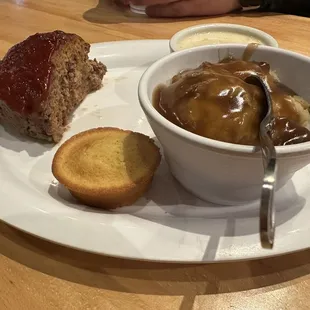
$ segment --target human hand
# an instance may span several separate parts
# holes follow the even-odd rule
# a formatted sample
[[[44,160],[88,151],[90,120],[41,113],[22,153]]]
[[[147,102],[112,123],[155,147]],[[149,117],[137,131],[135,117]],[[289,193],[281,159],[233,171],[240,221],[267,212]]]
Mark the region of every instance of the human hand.
[[[198,16],[203,16],[223,14],[228,13],[237,9],[240,7],[239,0],[131,0],[129,1],[136,5],[146,6],[146,14],[152,17],[175,17]]]

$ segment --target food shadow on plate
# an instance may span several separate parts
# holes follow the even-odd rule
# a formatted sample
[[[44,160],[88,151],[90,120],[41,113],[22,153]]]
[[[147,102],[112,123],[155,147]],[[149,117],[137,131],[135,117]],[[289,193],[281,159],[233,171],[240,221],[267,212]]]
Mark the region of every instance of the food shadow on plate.
[[[56,184],[56,181],[55,184],[50,184],[49,188],[48,189],[48,194],[54,199],[58,201],[68,207],[87,213],[109,214],[116,214],[112,211],[110,211],[102,209],[91,207],[84,204],[80,202],[75,198],[72,196],[68,189],[61,184]],[[143,207],[144,206],[140,206],[136,205],[138,206],[130,206],[130,214],[133,213],[139,212]]]
[[[258,234],[259,230],[259,223],[258,219],[259,209],[258,203],[253,203],[245,206],[231,207],[225,207],[213,205],[209,203],[201,201],[185,190],[172,176],[168,177],[166,164],[163,163],[155,177],[153,187],[140,199],[132,206],[120,208],[112,211],[108,211],[89,207],[77,202],[71,195],[67,189],[60,185],[49,188],[49,194],[55,199],[70,207],[77,209],[82,212],[103,214],[107,215],[124,214],[129,215],[161,225],[182,231],[209,236],[209,239],[205,249],[202,261],[211,261],[215,259],[221,242],[221,247],[230,248],[233,242],[232,239],[222,241],[221,238],[226,237],[237,237]],[[294,217],[302,210],[305,204],[305,199],[297,195],[293,182],[291,180],[284,188],[279,191],[276,200],[276,227],[280,226]],[[166,185],[172,182],[178,193],[177,202],[174,196],[169,194],[169,186]],[[163,194],[159,195],[159,189]]]
[[[66,188],[59,184],[51,184],[48,190],[50,196],[69,207],[77,209],[84,212],[88,212],[108,214],[125,214],[130,215],[176,229],[188,232],[212,236],[216,230],[221,232],[217,237],[226,236],[244,236],[258,233],[259,202],[254,202],[249,204],[238,206],[222,206],[213,204],[199,199],[190,193],[174,179],[170,172],[166,162],[163,158],[161,163],[155,174],[153,182],[149,190],[134,205],[124,207],[109,211],[86,206],[78,202],[69,192]],[[297,194],[293,181],[289,181],[283,188],[278,191],[275,198],[276,212],[276,226],[282,225],[294,217],[302,210],[305,205],[305,199]],[[156,144],[159,145],[158,139],[154,138]],[[205,225],[201,224],[205,221]]]
[[[233,223],[238,221],[241,226],[247,227],[247,229],[239,232],[237,235],[249,235],[257,232],[258,225],[247,225],[246,221],[257,221],[259,214],[259,202],[255,202],[238,206],[225,206],[217,205],[201,200],[190,193],[172,176],[168,170],[167,164],[163,162],[157,174],[154,179],[152,186],[145,196],[148,203],[148,209],[155,208],[162,210],[162,212],[145,212],[133,215],[142,218],[175,228],[185,230],[190,226],[183,221],[190,218],[193,221],[198,221],[212,219],[214,226],[226,219],[231,229],[226,229],[226,236],[236,236],[236,231],[233,228]],[[292,181],[289,181],[285,186],[276,193],[275,201],[276,211],[276,225],[279,226],[290,220],[300,212],[305,205],[306,200],[298,195]],[[207,225],[202,227],[198,225],[194,227],[191,225],[190,232],[202,234],[207,234],[213,230],[208,229]],[[142,198],[135,205],[145,205]],[[127,213],[124,207],[118,212],[123,213]]]
[[[20,134],[17,130],[8,127],[4,127],[0,125],[0,147],[19,153],[25,151],[31,157],[36,157],[41,155],[53,148],[54,144],[41,140],[34,140],[36,139]]]
[[[81,203],[72,196],[67,188],[66,188],[61,184],[56,181],[52,182],[48,188],[48,194],[54,199],[60,202],[66,206],[72,208],[76,209],[80,211],[89,211],[89,209],[93,209]]]
[[[253,235],[259,234],[259,202],[255,202],[240,206],[221,206],[206,202],[199,199],[184,189],[173,177],[164,158],[163,158],[160,165],[155,174],[153,182],[149,190],[133,205],[109,211],[88,207],[77,202],[63,186],[50,186],[48,193],[54,198],[70,207],[89,213],[101,213],[107,215],[124,214],[129,215],[167,227],[200,235],[210,236],[204,254],[204,260],[213,260],[216,256],[219,246],[222,237],[235,237]],[[276,226],[278,227],[290,220],[302,210],[306,202],[304,198],[300,197],[297,193],[293,182],[289,181],[283,188],[278,191],[275,198],[276,212]],[[233,241],[225,239],[225,247],[230,247]],[[124,144],[131,144],[132,142],[130,134]],[[157,145],[161,147],[156,137],[152,137]],[[131,162],[130,155],[124,162]],[[127,174],[131,175],[129,169]]]
[[[234,242],[232,238],[237,237],[255,235],[259,234],[259,202],[256,202],[241,206],[223,206],[217,205],[200,200],[186,190],[171,176],[166,176],[154,180],[154,185],[147,194],[148,200],[152,202],[148,207],[148,211],[152,208],[162,209],[165,215],[152,212],[136,212],[133,216],[161,225],[182,231],[186,231],[195,234],[209,236],[202,260],[205,261],[213,261],[217,254],[219,247],[223,248],[231,248]],[[284,187],[277,192],[275,200],[276,212],[276,227],[279,227],[293,218],[304,209],[306,200],[297,194],[293,182],[289,181]],[[175,195],[171,195],[170,190],[175,191]],[[231,239],[221,239],[224,237],[231,237]]]

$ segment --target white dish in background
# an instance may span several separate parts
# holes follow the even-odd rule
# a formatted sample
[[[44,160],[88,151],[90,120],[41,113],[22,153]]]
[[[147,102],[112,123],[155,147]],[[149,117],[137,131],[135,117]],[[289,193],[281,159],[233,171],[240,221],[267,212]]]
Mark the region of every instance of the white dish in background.
[[[146,10],[146,6],[143,6],[135,5],[131,3],[129,4],[130,6],[130,10],[134,13],[144,15],[146,15],[145,8]]]
[[[261,248],[259,236],[258,204],[250,204],[238,207],[215,207],[194,197],[183,189],[171,176],[164,160],[156,174],[150,191],[133,206],[123,208],[111,213],[77,204],[65,190],[58,186],[51,172],[51,163],[58,146],[52,148],[9,133],[0,126],[0,196],[0,219],[13,226],[36,236],[67,246],[96,253],[135,259],[174,262],[215,262],[251,259],[288,253],[310,247],[310,221],[310,173],[309,166],[296,173],[291,181],[277,193],[275,198],[277,226],[274,250],[265,250]],[[78,132],[97,126],[114,126],[140,131],[153,137],[154,135],[139,104],[137,92],[138,82],[146,68],[156,60],[170,53],[168,41],[157,40],[151,41],[139,41],[117,42],[92,45],[91,56],[103,61],[108,67],[108,72],[101,90],[87,97],[75,114],[72,124],[63,141]]]
[[[180,183],[192,193],[203,199],[219,204],[228,205],[238,205],[260,199],[263,176],[263,167],[260,149],[256,147],[223,142],[203,137],[190,132],[174,124],[161,115],[154,107],[152,101],[153,93],[157,86],[171,80],[174,75],[185,69],[198,68],[204,61],[215,63],[230,55],[237,59],[241,59],[248,45],[232,44],[212,46],[203,46],[170,54],[151,65],[142,76],[139,86],[139,100],[154,132],[162,145],[172,173]],[[287,50],[259,45],[253,53],[251,60],[260,61],[266,61],[277,74],[282,83],[310,102],[310,89],[308,84],[310,68],[310,58]],[[296,171],[310,164],[310,142],[293,145],[281,146],[276,146],[278,167],[277,180],[277,188],[280,188],[288,182]],[[292,71],[299,73],[292,76]]]
[[[214,24],[206,24],[198,25],[186,28],[174,34],[170,40],[170,50],[173,52],[204,45],[208,45],[232,43],[246,44],[253,43],[258,43],[264,45],[275,47],[278,47],[278,42],[270,35],[258,29],[246,26],[235,24],[228,24],[216,23]]]

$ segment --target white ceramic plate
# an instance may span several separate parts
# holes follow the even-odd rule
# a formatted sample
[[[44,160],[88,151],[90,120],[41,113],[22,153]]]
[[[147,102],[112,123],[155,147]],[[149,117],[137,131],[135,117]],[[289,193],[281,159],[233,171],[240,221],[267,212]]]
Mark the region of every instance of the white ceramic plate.
[[[45,239],[71,247],[92,252],[135,259],[182,262],[213,262],[250,259],[283,254],[310,247],[310,190],[309,166],[297,173],[291,182],[276,195],[276,216],[277,224],[275,249],[271,250],[263,250],[260,245],[258,230],[258,213],[259,207],[257,203],[238,207],[227,207],[215,206],[199,200],[184,190],[173,180],[164,161],[157,172],[151,190],[133,206],[120,209],[112,213],[86,207],[75,202],[68,193],[55,182],[51,170],[52,158],[58,146],[52,148],[9,133],[0,126],[0,219],[15,227]],[[137,90],[138,82],[144,70],[157,59],[169,53],[168,41],[158,40],[96,44],[92,45],[91,56],[104,62],[109,70],[104,80],[104,87],[99,91],[89,96],[76,112],[70,129],[65,135],[64,140],[81,131],[98,126],[115,126],[142,132],[149,135],[154,136],[138,103]]]

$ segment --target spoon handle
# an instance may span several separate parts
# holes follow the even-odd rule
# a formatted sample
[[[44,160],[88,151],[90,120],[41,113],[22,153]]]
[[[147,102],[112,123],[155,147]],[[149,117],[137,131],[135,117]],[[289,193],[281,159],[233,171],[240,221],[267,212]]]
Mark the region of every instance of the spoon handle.
[[[264,171],[264,175],[261,195],[260,212],[260,232],[261,244],[263,248],[273,249],[275,233],[275,217],[274,194],[276,182],[277,169],[276,152],[273,142],[269,134],[272,125],[273,117],[273,113],[272,100],[268,85],[261,77],[256,74],[251,74],[246,80],[246,82],[261,87],[265,95],[265,106],[266,114],[260,124],[260,143],[261,147]]]
[[[261,194],[260,213],[260,235],[262,247],[270,249],[273,248],[275,235],[275,207],[273,202],[276,180],[277,169],[276,154],[275,148],[271,139],[268,133],[269,126],[262,122],[260,130],[261,148],[263,158],[264,174],[262,190]]]

